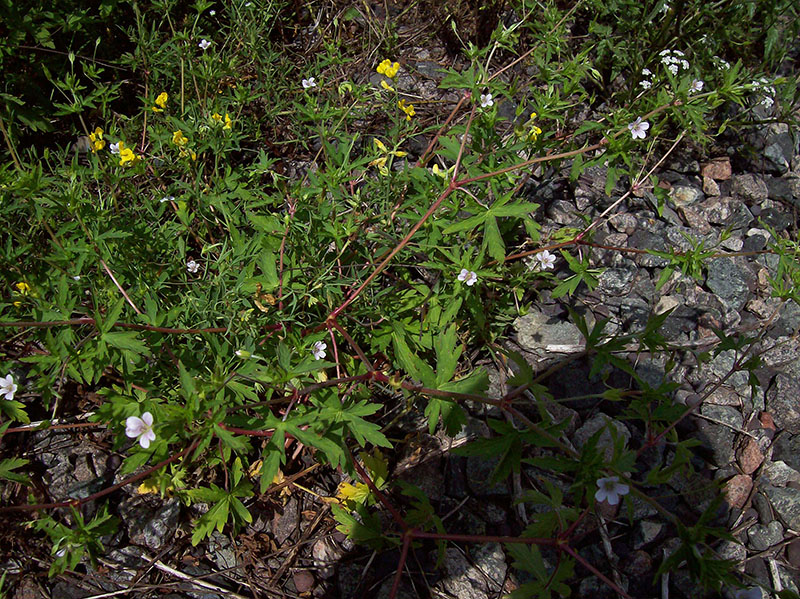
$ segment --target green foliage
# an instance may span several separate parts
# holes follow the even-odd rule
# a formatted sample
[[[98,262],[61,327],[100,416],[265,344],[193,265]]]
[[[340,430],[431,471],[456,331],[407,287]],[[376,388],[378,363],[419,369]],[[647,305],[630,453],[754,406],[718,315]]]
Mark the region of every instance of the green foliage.
[[[193,545],[228,527],[234,534],[252,520],[247,506],[257,477],[262,495],[292,462],[286,448],[303,446],[317,461],[356,476],[352,455],[358,452],[378,487],[403,507],[407,525],[441,533],[446,530],[435,505],[415,486],[394,482],[374,448],[393,449],[397,407],[423,411],[429,434],[461,435],[468,421],[463,402],[484,400],[490,381],[483,360],[512,365],[507,398],[492,398],[512,419],[489,419],[492,435],[454,451],[458,455],[496,458],[492,483],[529,469],[542,474],[519,498],[548,508],[524,533],[550,539],[565,532],[592,503],[598,477],[613,474],[632,484],[657,485],[691,470],[691,442],[678,440],[673,428],[684,412],[671,399],[675,384],[650,385],[638,376],[627,354],[673,352],[661,331],[670,313],[652,316],[640,332],[611,335],[607,319],[590,325],[575,311],[570,315],[586,340],[592,375],[607,383],[615,369],[631,376],[632,390],[609,385],[593,399],[620,404],[621,413],[648,433],[641,448],[630,448],[611,426],[610,459],[595,434],[578,452],[563,438],[569,424],[551,416],[552,397],[523,355],[500,347],[511,322],[529,309],[541,288],[564,300],[598,286],[600,272],[587,229],[567,226],[542,239],[537,185],[563,171],[576,179],[591,167],[605,167],[605,194],[655,187],[646,197],[661,214],[667,199],[648,169],[679,134],[702,146],[733,125],[732,105],[748,120],[765,95],[775,96],[774,116],[789,121],[794,83],[779,79],[752,84],[785,54],[780,38],[797,28],[797,6],[787,0],[710,5],[697,1],[511,2],[520,21],[498,26],[488,47],[467,46],[468,67],[444,70],[440,87],[463,97],[466,117],[447,120],[436,103],[411,109],[393,74],[377,87],[362,75],[341,37],[320,32],[320,50],[306,61],[286,51],[285,31],[295,8],[279,2],[231,2],[212,15],[210,3],[104,1],[92,10],[34,2],[25,8],[0,0],[9,34],[0,43],[2,144],[8,156],[0,168],[0,287],[0,321],[5,326],[0,376],[24,371],[17,399],[0,401],[0,433],[58,409],[76,412],[72,389],[95,393],[92,422],[109,427],[115,450],[125,454],[121,476],[168,461],[147,479],[148,489],[209,507],[194,523]],[[67,525],[47,515],[33,524],[54,541],[52,575],[98,555],[115,522],[104,507],[87,525],[76,510]],[[535,545],[508,544],[515,566],[533,576],[512,597],[567,596],[575,562],[565,556],[553,566]],[[382,529],[372,490],[359,489],[362,500],[331,506],[341,532],[376,549],[399,544],[396,533]],[[720,535],[706,520],[679,529],[686,549],[662,569],[685,561],[703,585],[727,580],[727,565],[702,548]],[[773,296],[799,302],[798,243],[773,232]],[[661,288],[676,271],[699,279],[715,250],[690,237],[690,251],[649,252],[669,260],[657,284]],[[557,246],[569,272],[548,273],[522,266],[516,256],[544,244]],[[663,434],[675,447],[671,463],[642,465],[637,453]],[[715,353],[728,349],[743,357],[756,338],[720,333]],[[23,457],[0,459],[0,478],[25,485]],[[498,52],[518,53],[532,40],[522,66],[498,77]],[[126,420],[152,415],[154,439],[126,436]],[[658,57],[664,48],[682,51],[692,63],[673,74]],[[628,125],[645,114],[651,125],[645,140],[633,139]],[[358,21],[361,13],[350,8],[332,26]],[[756,386],[756,356],[740,363]],[[417,147],[421,138],[435,141],[424,157]],[[396,33],[389,32],[383,46],[398,47]],[[689,87],[701,76],[707,85],[701,93]],[[653,71],[647,87],[641,85],[643,67]],[[532,406],[516,409],[519,397],[533,398]],[[463,268],[476,279],[458,280]]]
[[[104,548],[100,538],[115,532],[118,524],[118,519],[109,514],[105,505],[87,524],[80,512],[73,508],[71,512],[71,524],[67,525],[57,521],[48,514],[30,523],[34,528],[47,534],[53,543],[52,552],[54,560],[50,567],[49,575],[60,574],[67,570],[74,570],[78,563],[86,556],[95,564],[98,556],[102,555]]]

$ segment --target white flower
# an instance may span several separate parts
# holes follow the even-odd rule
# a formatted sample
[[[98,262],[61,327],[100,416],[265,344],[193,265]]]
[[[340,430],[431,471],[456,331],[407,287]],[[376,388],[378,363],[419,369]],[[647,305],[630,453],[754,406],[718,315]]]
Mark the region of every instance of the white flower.
[[[628,128],[631,132],[633,139],[644,139],[646,136],[646,132],[649,128],[649,122],[643,121],[641,117],[637,117],[636,121],[633,122],[628,125]]]
[[[210,10],[209,13],[209,15],[213,17],[214,16],[216,15],[216,11],[214,10]]]
[[[252,6],[252,2],[246,2],[244,6],[250,8],[248,7]]]
[[[481,94],[480,99],[480,104],[482,108],[490,107],[494,105],[493,97],[491,93]]]
[[[644,76],[651,76],[652,74],[652,73],[648,68],[644,68],[643,70],[642,68],[641,74]]]
[[[677,75],[679,68],[677,64],[670,64],[667,68],[673,75]]]
[[[158,201],[161,203],[172,201],[174,201],[176,197],[172,196],[164,196]]]
[[[189,260],[186,264],[187,271],[192,274],[196,273],[199,269],[200,265],[194,260]]]
[[[681,66],[684,70],[688,70],[690,66],[688,62],[689,61],[683,60],[680,61]]]
[[[552,254],[547,250],[545,250],[536,255],[536,259],[539,263],[540,268],[543,270],[551,269],[555,267],[554,266],[556,260],[556,256]]]
[[[595,482],[599,488],[595,495],[595,499],[600,502],[606,501],[611,505],[616,505],[620,502],[620,497],[629,493],[629,486],[619,482],[619,477],[615,476],[604,478],[600,478]]]
[[[201,41],[198,45],[202,50],[206,50],[211,46],[211,42],[210,42],[204,38]]]
[[[459,274],[457,278],[460,281],[465,282],[467,286],[473,286],[477,281],[477,274],[473,271],[469,271],[466,269],[462,269]]]
[[[689,88],[689,92],[692,93],[700,92],[703,88],[704,84],[703,80],[696,79],[691,82],[691,84]]]
[[[326,355],[325,349],[328,347],[324,342],[320,341],[316,341],[313,346],[312,353],[316,360],[325,359]]]
[[[651,81],[647,80],[643,80],[638,84],[641,86],[646,90],[651,88],[652,84]]]
[[[10,373],[4,377],[0,377],[0,395],[5,395],[4,399],[9,401],[14,399],[14,395],[18,388],[17,384],[14,383],[13,377]]]
[[[302,79],[302,85],[304,89],[306,89],[313,88],[317,86],[315,79],[315,77],[311,77],[307,79]]]
[[[81,278],[80,275],[75,275],[72,277],[74,281],[80,281]]]
[[[109,145],[109,149],[112,154],[117,155],[120,153],[119,146],[119,142],[117,143],[113,143]]]
[[[761,103],[765,108],[769,108],[773,106],[774,102],[774,99],[770,96],[765,96],[761,102]]]
[[[149,412],[144,412],[141,418],[134,416],[128,417],[125,422],[126,428],[126,435],[130,438],[137,438],[142,448],[147,449],[152,441],[156,440],[156,436],[152,429],[153,421],[153,415]]]

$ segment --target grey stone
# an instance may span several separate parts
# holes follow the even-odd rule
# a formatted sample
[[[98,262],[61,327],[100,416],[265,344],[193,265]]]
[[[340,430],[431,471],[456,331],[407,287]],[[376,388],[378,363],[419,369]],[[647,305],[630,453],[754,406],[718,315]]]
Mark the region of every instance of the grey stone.
[[[283,507],[282,513],[276,513],[272,521],[272,531],[278,544],[283,545],[290,536],[298,531],[300,517],[297,498],[291,497]]]
[[[778,373],[766,393],[766,407],[772,416],[779,429],[785,430],[793,434],[800,434],[800,381],[783,373]]]
[[[773,460],[778,460],[783,462],[795,470],[800,470],[800,435],[793,435],[786,433],[781,433],[772,444],[772,454]],[[779,487],[777,483],[772,483]]]
[[[712,451],[715,464],[721,468],[733,462],[735,456],[734,449],[734,441],[737,433],[730,427],[742,428],[743,420],[741,414],[737,409],[729,406],[721,406],[708,404],[701,407],[701,414],[716,421],[726,423],[729,427],[702,419],[698,419],[698,436]]]
[[[504,553],[500,544],[496,543],[479,544],[472,552],[473,561],[475,565],[488,579],[487,584],[489,591],[496,593],[502,589],[507,573],[508,569]]]
[[[800,530],[800,490],[792,488],[781,488],[765,485],[763,489],[776,513],[787,526],[795,530]]]
[[[208,541],[208,550],[212,558],[219,568],[223,570],[236,568],[237,564],[236,555],[231,542],[226,536],[216,531],[214,531]]]
[[[720,225],[733,229],[739,229],[747,227],[753,220],[754,216],[753,214],[742,201],[733,199],[728,197],[721,197],[717,198],[713,198],[701,204],[700,208],[707,219],[709,223]]]
[[[664,238],[657,234],[642,229],[638,229],[628,238],[628,247],[645,250],[668,251]],[[646,267],[663,267],[669,264],[668,259],[650,254],[637,254],[634,260],[639,266]]]
[[[706,195],[711,196],[720,196],[720,188],[718,183],[713,179],[709,177],[703,177],[703,191]]]
[[[788,301],[784,305],[776,322],[770,331],[770,335],[778,337],[783,336],[792,336],[800,327],[800,305],[792,301]]]
[[[783,149],[779,143],[772,143],[765,148],[763,153],[768,165],[773,172],[777,172],[779,174],[785,174],[789,169],[789,163],[784,153]]]
[[[180,514],[180,502],[176,499],[170,499],[163,503],[160,498],[150,495],[138,495],[126,499],[121,502],[119,509],[123,521],[127,527],[129,537],[132,543],[145,546],[153,550],[159,550],[168,542],[172,540],[173,535],[177,528]]]
[[[676,185],[670,191],[670,197],[676,206],[684,206],[693,204],[704,199],[702,191],[692,186]]]
[[[582,351],[584,344],[584,339],[576,325],[567,321],[547,315],[537,310],[533,310],[527,314],[516,319],[513,325],[516,331],[517,341],[524,350],[532,352],[539,358],[552,358],[551,352],[564,352],[569,353]]]
[[[767,177],[766,182],[768,189],[768,195],[769,199],[779,201],[792,203],[793,197],[791,179],[794,178],[772,177]]]
[[[490,599],[489,590],[486,578],[481,572],[470,563],[459,548],[448,548],[445,555],[444,574],[441,584],[447,592],[456,597],[466,599]],[[496,592],[492,592],[493,597]]]
[[[734,175],[732,189],[734,196],[752,203],[759,203],[768,198],[768,189],[765,182],[760,176],[753,174]]]
[[[741,309],[745,304],[749,296],[748,278],[747,277],[748,271],[742,269],[741,265],[731,258],[718,258],[708,262],[706,285],[712,291],[728,306],[737,310]]]
[[[777,521],[773,521],[766,525],[755,525],[748,529],[748,537],[750,546],[757,551],[763,551],[783,540],[783,534],[784,530],[782,525]]]
[[[630,269],[620,268],[610,268],[604,270],[599,276],[598,292],[605,294],[616,295],[620,295],[628,293],[635,275],[635,271]]]
[[[647,520],[640,520],[636,525],[633,535],[633,545],[634,549],[640,549],[646,545],[656,540],[664,528],[664,523],[662,522]]]
[[[722,559],[735,560],[733,561],[740,562],[746,558],[746,549],[740,542],[728,541],[727,540],[721,542],[717,549],[718,556]]]
[[[800,473],[785,462],[780,460],[773,460],[764,463],[762,467],[759,480],[775,487],[781,487],[785,486],[790,482],[795,482],[800,483]]]
[[[575,433],[573,437],[573,441],[578,447],[582,448],[589,439],[596,433],[602,430],[597,445],[598,450],[602,451],[605,460],[608,461],[612,459],[613,455],[614,442],[609,427],[614,427],[617,437],[622,437],[623,441],[623,448],[627,443],[631,436],[630,432],[624,424],[615,420],[603,413],[598,413],[590,419],[585,422]]]
[[[794,220],[792,216],[784,212],[782,212],[774,208],[767,208],[762,211],[759,217],[760,221],[773,228],[777,232],[779,233],[786,230],[793,224]]]

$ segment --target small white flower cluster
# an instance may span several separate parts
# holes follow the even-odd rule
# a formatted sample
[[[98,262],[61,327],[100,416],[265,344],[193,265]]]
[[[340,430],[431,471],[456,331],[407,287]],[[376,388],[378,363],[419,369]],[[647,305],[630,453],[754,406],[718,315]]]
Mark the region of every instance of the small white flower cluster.
[[[752,80],[751,85],[760,90],[764,94],[760,103],[766,108],[771,108],[774,103],[774,98],[776,91],[774,87],[769,85],[770,81],[763,77],[762,77],[757,80]]]
[[[686,70],[690,69],[690,64],[685,58],[685,54],[679,50],[671,50],[665,49],[660,52],[661,62],[672,74],[673,76],[677,76],[681,69]]]
[[[651,88],[653,82],[649,79],[644,79],[638,84],[646,90]],[[651,77],[652,73],[649,69],[645,68],[640,72],[643,77]]]
[[[713,56],[713,61],[718,70],[726,70],[730,69],[730,63],[727,61],[717,56]]]

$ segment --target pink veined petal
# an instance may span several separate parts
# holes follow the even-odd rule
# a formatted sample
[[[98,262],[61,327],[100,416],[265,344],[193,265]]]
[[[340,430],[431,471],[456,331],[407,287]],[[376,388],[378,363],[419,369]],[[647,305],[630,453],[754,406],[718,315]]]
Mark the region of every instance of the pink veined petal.
[[[135,416],[131,416],[126,419],[126,435],[131,438],[139,436],[142,432],[144,427],[144,422],[140,418]]]
[[[608,496],[608,491],[605,489],[601,487],[595,494],[595,499],[599,502],[605,501]]]
[[[151,439],[149,438],[148,434],[144,433],[146,434],[141,435],[138,440],[141,447],[145,449],[148,449],[150,444]]]
[[[619,495],[613,492],[609,492],[608,494],[607,501],[609,504],[613,506],[618,504],[619,502]]]
[[[640,128],[645,131],[649,129],[650,125],[649,122],[645,121],[644,121],[640,123]]]
[[[153,418],[152,414],[148,411],[143,413],[141,419],[148,427],[151,427],[153,423]]]
[[[625,484],[617,484],[616,487],[615,491],[620,495],[625,495],[629,493],[629,486]]]

